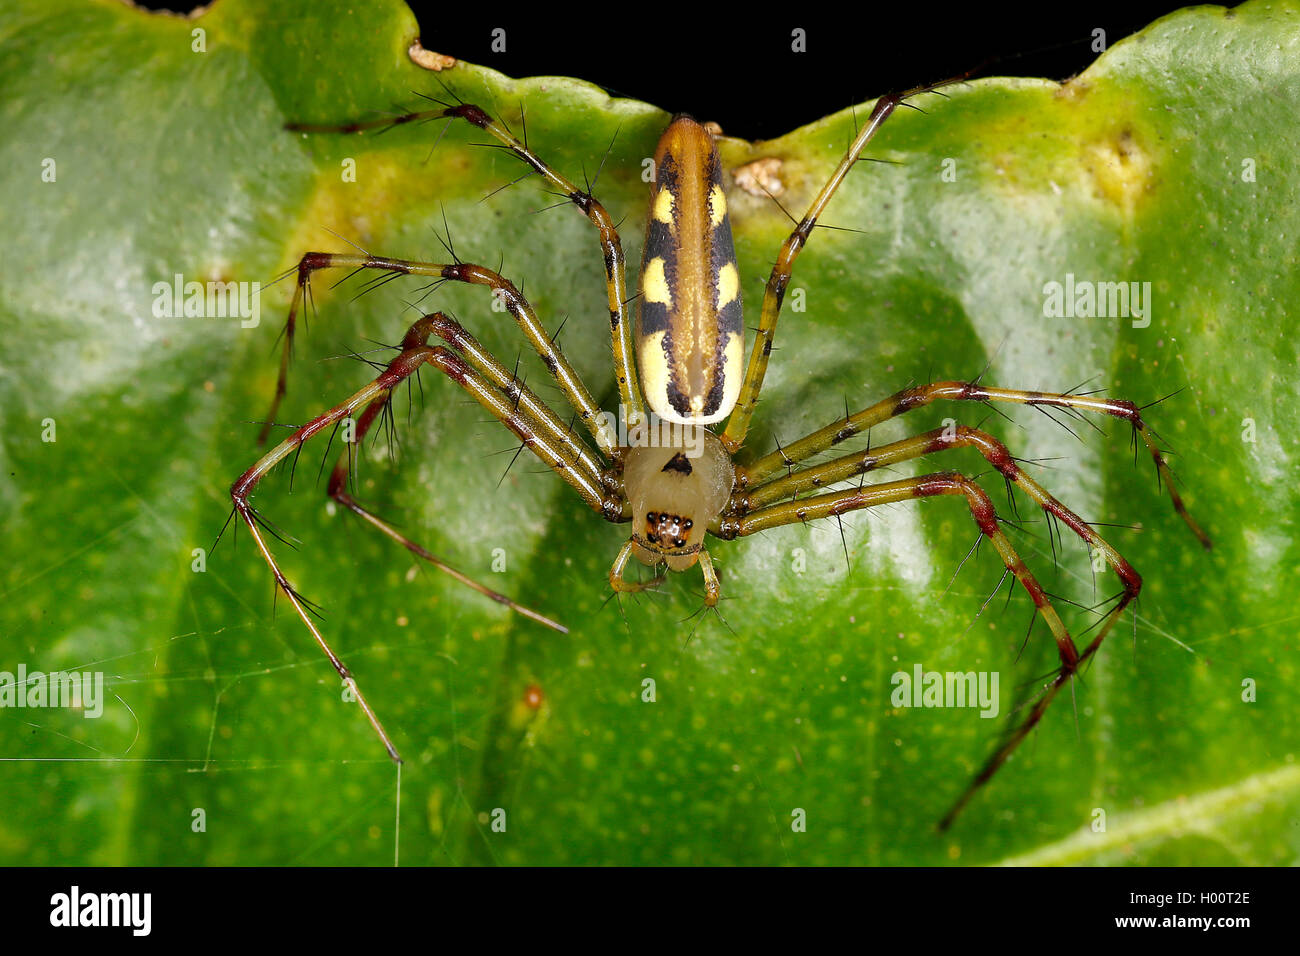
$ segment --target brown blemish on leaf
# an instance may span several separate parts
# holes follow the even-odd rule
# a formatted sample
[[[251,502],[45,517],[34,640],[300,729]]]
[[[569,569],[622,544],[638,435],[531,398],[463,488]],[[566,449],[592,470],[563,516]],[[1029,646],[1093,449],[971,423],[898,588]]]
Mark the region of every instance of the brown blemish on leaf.
[[[1085,143],[1081,159],[1082,166],[1091,180],[1097,195],[1116,207],[1127,216],[1131,216],[1138,204],[1151,191],[1154,181],[1152,158],[1143,147],[1134,130],[1129,125],[1110,131],[1101,137]]]
[[[735,169],[732,175],[735,185],[748,194],[760,197],[772,196],[777,197],[785,193],[785,185],[781,177],[782,160],[775,157],[766,157],[751,162]]]
[[[1080,101],[1087,97],[1091,90],[1091,83],[1074,76],[1062,82],[1054,94],[1055,98]]]
[[[408,56],[416,65],[428,70],[436,72],[453,68],[458,61],[453,57],[437,53],[423,48],[420,40],[417,36],[408,49]]]

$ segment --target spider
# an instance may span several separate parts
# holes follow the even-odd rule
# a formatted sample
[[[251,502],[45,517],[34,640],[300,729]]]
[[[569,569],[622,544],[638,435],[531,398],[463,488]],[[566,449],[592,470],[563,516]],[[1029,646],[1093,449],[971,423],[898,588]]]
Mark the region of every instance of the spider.
[[[811,522],[894,503],[939,496],[963,497],[975,525],[1031,599],[1055,640],[1061,665],[939,823],[944,829],[1035,727],[1056,695],[1094,654],[1142,586],[1134,568],[1086,522],[1025,473],[1005,445],[982,429],[966,426],[938,429],[815,464],[807,462],[879,424],[937,401],[1008,403],[1110,415],[1128,422],[1149,452],[1176,510],[1206,549],[1211,543],[1183,505],[1161,451],[1136,404],[1096,396],[1006,389],[969,381],[940,381],[908,387],[745,464],[740,461],[772,351],[778,317],[798,257],[839,186],[887,119],[912,98],[966,78],[962,77],[879,98],[833,173],[782,245],[765,287],[757,332],[746,363],[741,295],[721,163],[710,131],[687,115],[677,115],[664,132],[655,151],[637,313],[630,321],[625,259],[617,227],[601,203],[544,162],[509,129],[479,107],[459,99],[394,117],[332,125],[288,124],[299,133],[353,133],[442,118],[466,122],[490,135],[590,220],[603,251],[614,364],[625,432],[599,406],[518,288],[498,271],[460,260],[448,245],[451,262],[437,263],[370,255],[307,252],[287,275],[297,274],[274,397],[260,440],[264,440],[285,392],[295,325],[316,271],[346,268],[485,286],[510,314],[557,384],[591,441],[585,440],[454,318],[440,312],[426,314],[409,327],[393,360],[363,389],[299,427],[240,476],[230,489],[234,507],[285,595],[357,701],[394,761],[402,760],[382,724],[311,617],[316,609],[289,584],[261,533],[276,534],[248,501],[265,473],[321,432],[351,422],[357,445],[387,408],[393,389],[429,365],[463,388],[607,521],[632,525],[608,572],[615,593],[635,593],[661,584],[664,574],[635,583],[624,576],[630,561],[681,573],[698,565],[705,584],[705,607],[717,606],[722,586],[705,543],[708,536],[727,541],[786,525]],[[1090,642],[1079,648],[1036,578],[1005,535],[990,498],[972,478],[952,469],[872,485],[861,477],[884,467],[961,447],[974,447],[1002,477],[1104,557],[1123,587]],[[350,456],[345,450],[330,476],[328,496],[419,557],[489,597],[547,627],[564,627],[463,575],[357,502],[347,490]],[[826,490],[850,480],[860,482],[847,490]]]

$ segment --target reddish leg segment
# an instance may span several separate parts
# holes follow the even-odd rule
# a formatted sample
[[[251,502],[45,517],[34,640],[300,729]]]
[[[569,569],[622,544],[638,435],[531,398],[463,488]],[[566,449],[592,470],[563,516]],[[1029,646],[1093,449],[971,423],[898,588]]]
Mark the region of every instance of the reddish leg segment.
[[[1175,509],[1206,550],[1211,547],[1210,539],[1189,514],[1174,483],[1172,474],[1150,430],[1143,421],[1139,407],[1130,402],[1085,395],[1074,395],[988,387],[972,382],[944,381],[904,389],[857,413],[848,416],[746,466],[736,468],[737,489],[755,488],[796,464],[836,446],[879,423],[940,400],[999,402],[1108,414],[1128,422],[1151,454],[1160,480],[1167,488]]]
[[[1048,597],[1002,531],[991,501],[979,485],[957,472],[945,472],[821,495],[797,501],[768,506],[746,515],[725,517],[720,528],[721,537],[733,538],[784,525],[843,515],[855,510],[939,495],[964,495],[973,518],[982,535],[993,543],[1008,571],[1014,575],[1033,601],[1036,613],[1041,614],[1055,637],[1061,668],[1034,703],[1027,717],[1012,730],[943,818],[939,828],[946,829],[975,792],[992,777],[1030,731],[1037,725],[1053,698],[1096,650],[1141,589],[1141,579],[1131,567],[1106,544],[1105,548],[1119,563],[1116,570],[1124,587],[1115,605],[1105,616],[1093,641],[1080,653]],[[1100,542],[1091,529],[1080,521],[1081,530]]]
[[[362,708],[393,760],[401,761],[398,752],[345,664],[333,651],[309,614],[307,604],[285,577],[262,535],[263,522],[249,501],[256,486],[271,468],[291,455],[296,455],[304,444],[319,433],[361,413],[362,434],[369,427],[395,387],[428,363],[446,374],[519,437],[522,442],[576,490],[588,505],[612,520],[620,520],[624,504],[620,496],[605,493],[599,477],[573,461],[571,450],[528,414],[518,399],[514,400],[445,347],[426,345],[429,333],[446,325],[446,316],[436,315],[423,317],[408,332],[399,354],[378,377],[345,401],[302,426],[263,457],[234,483],[230,491],[234,508],[248,528],[279,589],[284,592],[309,631]],[[346,468],[342,462],[331,477],[331,495],[416,554],[469,584],[475,585],[360,506],[346,492]],[[560,626],[532,612],[526,614],[554,628]],[[477,585],[477,589],[498,600],[496,594]]]
[[[391,524],[364,507],[352,496],[347,487],[351,471],[353,450],[349,448],[341,453],[331,474],[327,490],[329,497],[429,564],[466,586],[521,615],[562,633],[568,633],[568,629],[555,621],[489,588],[448,564],[436,555],[403,534]],[[384,393],[372,400],[356,423],[354,445],[360,448],[368,431],[386,408],[390,408],[391,393]]]
[[[287,387],[288,355],[292,348],[295,319],[308,290],[311,277],[318,270],[330,268],[350,268],[355,271],[376,270],[396,275],[414,275],[487,286],[515,320],[571,404],[603,453],[612,457],[617,449],[617,435],[578,374],[551,339],[530,304],[512,283],[491,269],[470,263],[435,263],[358,254],[343,254],[311,252],[303,256],[297,268],[298,280],[285,331],[286,341],[274,398],[259,440],[263,440],[270,428]]]
[[[879,97],[866,122],[858,132],[848,150],[803,217],[783,244],[766,285],[756,337],[735,410],[728,420],[725,431],[720,437],[723,444],[733,454],[743,445],[759,398],[773,345],[775,331],[785,293],[793,274],[795,262],[838,188],[858,161],[867,146],[890,116],[908,98],[962,81],[965,76],[915,88],[903,93]]]
[[[491,135],[545,181],[557,194],[564,197],[581,211],[597,230],[606,274],[607,296],[616,374],[621,401],[631,414],[644,412],[644,406],[638,382],[633,349],[633,328],[627,317],[627,304],[631,298],[627,290],[625,261],[620,238],[612,218],[599,201],[547,165],[523,142],[478,106],[465,103],[450,104],[440,103],[440,107],[381,119],[340,124],[287,124],[288,129],[301,132],[351,134],[442,118],[461,119]],[[297,295],[286,325],[286,345],[282,360],[281,382],[277,387],[276,405],[282,394],[298,300]]]
[[[1128,421],[1151,455],[1160,479],[1167,487],[1175,509],[1205,548],[1212,546],[1209,538],[1187,512],[1159,447],[1134,403],[1089,396],[1003,389],[966,382],[948,381],[908,388],[736,470],[736,491],[715,532],[725,537],[744,535],[764,528],[838,514],[891,501],[934,494],[964,493],[971,500],[972,514],[1031,596],[1052,630],[1062,663],[1061,669],[1027,714],[989,759],[941,823],[946,828],[977,789],[988,781],[1038,722],[1052,700],[1082,662],[1091,657],[1140,590],[1141,578],[1132,566],[1086,522],[1025,474],[1003,443],[982,431],[964,426],[941,429],[795,471],[794,466],[832,448],[879,423],[939,400],[1002,402],[1081,412],[1100,412]],[[1119,578],[1123,589],[1114,607],[1106,614],[1093,640],[1080,652],[1036,582],[1030,577],[1007,540],[991,535],[991,504],[986,516],[973,482],[949,474],[937,486],[926,479],[866,487],[855,491],[825,494],[782,504],[784,499],[834,484],[890,464],[961,446],[973,446],[1008,480],[1041,506],[1049,521],[1061,521],[1105,559]]]

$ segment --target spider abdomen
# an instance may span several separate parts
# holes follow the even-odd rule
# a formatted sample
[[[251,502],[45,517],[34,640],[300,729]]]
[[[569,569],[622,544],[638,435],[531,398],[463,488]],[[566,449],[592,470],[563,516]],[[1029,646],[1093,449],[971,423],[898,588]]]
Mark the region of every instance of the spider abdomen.
[[[641,272],[641,298],[637,323],[637,357],[645,398],[659,418],[674,423],[704,425],[725,419],[737,402],[743,371],[744,332],[739,279],[718,150],[709,132],[691,117],[677,116],[661,137],[655,156],[655,171]]]

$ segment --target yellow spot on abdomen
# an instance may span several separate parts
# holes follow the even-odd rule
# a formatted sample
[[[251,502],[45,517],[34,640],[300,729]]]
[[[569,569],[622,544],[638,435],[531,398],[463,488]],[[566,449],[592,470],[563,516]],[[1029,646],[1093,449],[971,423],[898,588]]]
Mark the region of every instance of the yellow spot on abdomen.
[[[653,207],[653,218],[660,222],[671,226],[674,221],[673,213],[674,199],[672,192],[665,187],[659,191],[655,197]]]
[[[715,184],[712,188],[709,195],[710,221],[714,229],[722,224],[727,212],[727,204],[725,194],[721,188]]]
[[[653,410],[662,418],[670,421],[674,419],[668,397],[668,388],[670,376],[669,366],[663,350],[663,344],[666,333],[661,331],[646,336],[639,344],[639,355],[643,394]],[[665,410],[671,413],[666,415]]]
[[[719,271],[717,279],[717,308],[721,309],[736,299],[738,292],[739,279],[735,263],[726,263]]]
[[[672,296],[667,281],[664,268],[664,260],[660,257],[655,257],[645,264],[642,276],[642,290],[646,301],[672,307]]]

